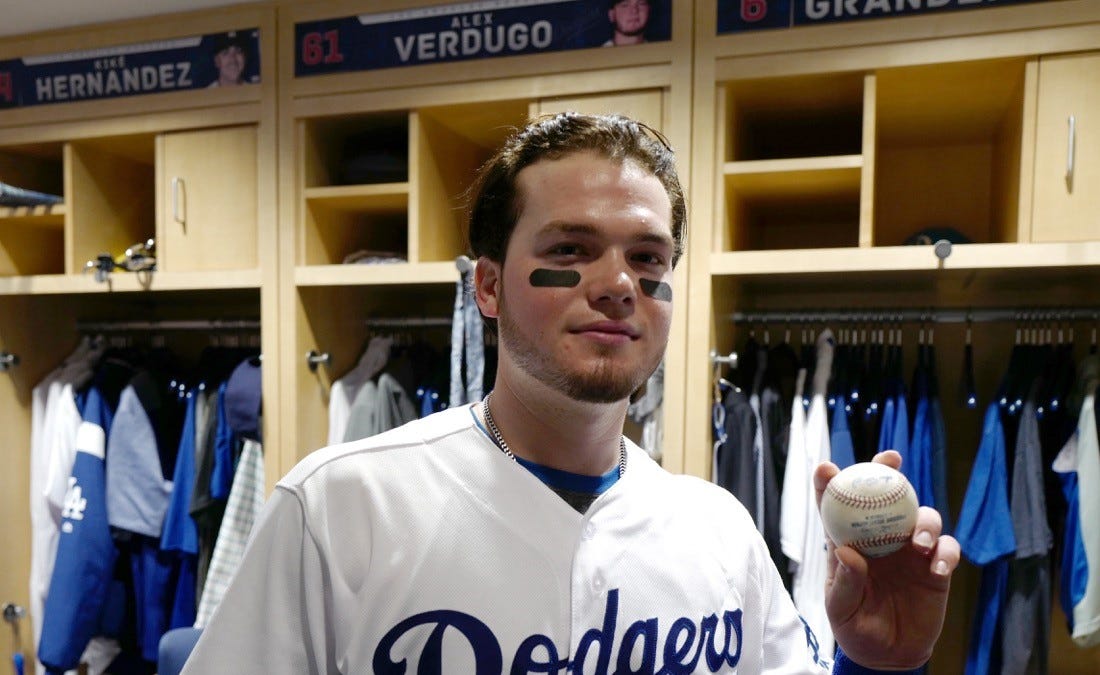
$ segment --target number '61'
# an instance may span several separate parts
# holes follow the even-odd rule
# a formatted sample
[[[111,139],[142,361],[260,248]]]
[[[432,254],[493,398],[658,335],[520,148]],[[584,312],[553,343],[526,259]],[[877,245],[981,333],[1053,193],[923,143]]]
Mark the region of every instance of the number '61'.
[[[305,34],[302,40],[301,55],[302,63],[310,66],[322,64],[333,64],[342,62],[344,58],[339,49],[339,30],[331,30],[326,32],[312,32]]]

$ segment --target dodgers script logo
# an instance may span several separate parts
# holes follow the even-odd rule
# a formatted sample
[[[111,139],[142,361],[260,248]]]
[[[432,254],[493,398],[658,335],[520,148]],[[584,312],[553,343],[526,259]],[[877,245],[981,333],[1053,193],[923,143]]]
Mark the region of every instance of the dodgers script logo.
[[[715,612],[696,621],[683,616],[673,621],[662,636],[657,618],[634,621],[624,632],[620,644],[614,644],[618,619],[619,589],[611,589],[608,594],[602,627],[589,629],[580,639],[575,656],[560,656],[557,647],[547,635],[535,634],[525,638],[511,659],[510,674],[539,673],[582,673],[587,667],[599,675],[615,673],[647,673],[655,675],[685,675],[706,670],[712,673],[737,667],[742,653],[742,610],[723,611],[721,619]],[[378,675],[401,675],[412,672],[422,675],[441,675],[446,672],[443,649],[443,636],[449,632],[452,640],[456,633],[468,644],[475,663],[474,675],[502,675],[505,671],[504,655],[496,636],[484,622],[466,613],[450,610],[435,610],[408,617],[395,625],[382,637],[373,654],[372,669]],[[422,626],[433,627],[416,664],[392,654],[393,646],[406,634]],[[632,656],[640,652],[642,663],[637,669],[631,664]]]

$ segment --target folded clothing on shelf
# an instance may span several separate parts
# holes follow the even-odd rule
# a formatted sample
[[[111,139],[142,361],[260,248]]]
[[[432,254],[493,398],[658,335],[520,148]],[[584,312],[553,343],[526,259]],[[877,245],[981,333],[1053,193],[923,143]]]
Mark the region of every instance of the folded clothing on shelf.
[[[55,205],[63,202],[63,198],[59,196],[16,187],[0,181],[0,206],[32,206]]]

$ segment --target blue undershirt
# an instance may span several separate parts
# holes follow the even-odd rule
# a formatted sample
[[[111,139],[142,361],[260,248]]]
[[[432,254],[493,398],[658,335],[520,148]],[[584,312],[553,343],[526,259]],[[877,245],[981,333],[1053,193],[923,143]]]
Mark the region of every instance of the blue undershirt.
[[[515,461],[529,471],[580,513],[585,513],[592,502],[616,483],[620,478],[618,465],[600,476],[583,475],[552,468],[516,456]],[[496,445],[496,441],[475,413],[475,406],[470,406],[471,414],[480,430]]]

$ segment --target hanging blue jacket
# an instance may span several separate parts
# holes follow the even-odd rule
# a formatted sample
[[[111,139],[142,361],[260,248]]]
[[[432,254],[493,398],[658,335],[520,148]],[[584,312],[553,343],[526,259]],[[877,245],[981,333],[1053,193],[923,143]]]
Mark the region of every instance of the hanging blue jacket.
[[[111,533],[107,515],[105,472],[105,431],[110,425],[109,412],[97,389],[91,388],[88,393],[83,413],[84,419],[77,434],[75,459],[65,498],[56,559],[43,612],[43,623],[37,656],[51,674],[76,668],[85,649],[92,637],[114,631],[120,621],[121,605],[117,585],[112,581],[117,552]]]
[[[940,514],[942,521],[942,534],[950,534],[954,532],[948,495],[946,458],[947,454],[946,426],[944,420],[939,396],[934,396],[930,402],[929,414],[931,419],[932,429],[932,477],[934,501],[933,505]]]
[[[1016,549],[1016,541],[1010,511],[1004,437],[998,405],[992,402],[987,408],[984,419],[982,437],[972,470],[956,529],[956,537],[960,543],[964,555],[974,564],[985,565],[1002,556],[1014,553]]]
[[[998,403],[991,403],[986,410],[981,441],[973,467],[956,530],[963,554],[975,564],[984,566],[979,601],[976,608],[967,658],[966,675],[984,675],[991,672],[999,672],[1000,658],[999,641],[1001,614],[1007,589],[1008,573],[1008,557],[1016,551],[1016,540],[1010,513],[1004,437]]]
[[[176,586],[168,629],[191,626],[195,623],[197,604],[197,558],[199,550],[198,528],[189,512],[189,507],[195,479],[195,411],[198,392],[188,394],[182,434],[180,439],[173,479],[173,491],[166,516],[160,543],[161,550],[173,558],[177,568]]]
[[[895,409],[896,403],[892,395],[887,395],[883,403],[880,430],[878,442],[878,451],[881,452],[888,449],[893,449],[893,439],[896,413]]]
[[[224,381],[218,388],[216,403],[216,412],[217,416],[214,451],[215,455],[214,466],[210,481],[210,494],[213,498],[223,500],[227,499],[232,485],[235,468],[235,453],[236,437],[227,419],[225,398],[227,386]]]
[[[847,468],[855,463],[854,448],[852,437],[848,423],[847,402],[845,396],[838,396],[835,407],[834,405],[830,437],[831,461],[841,469]]]
[[[902,467],[903,472],[912,484],[917,495],[919,504],[923,506],[933,506],[935,502],[933,486],[932,468],[933,440],[932,420],[929,414],[930,402],[926,395],[920,395],[914,414],[912,435]]]

